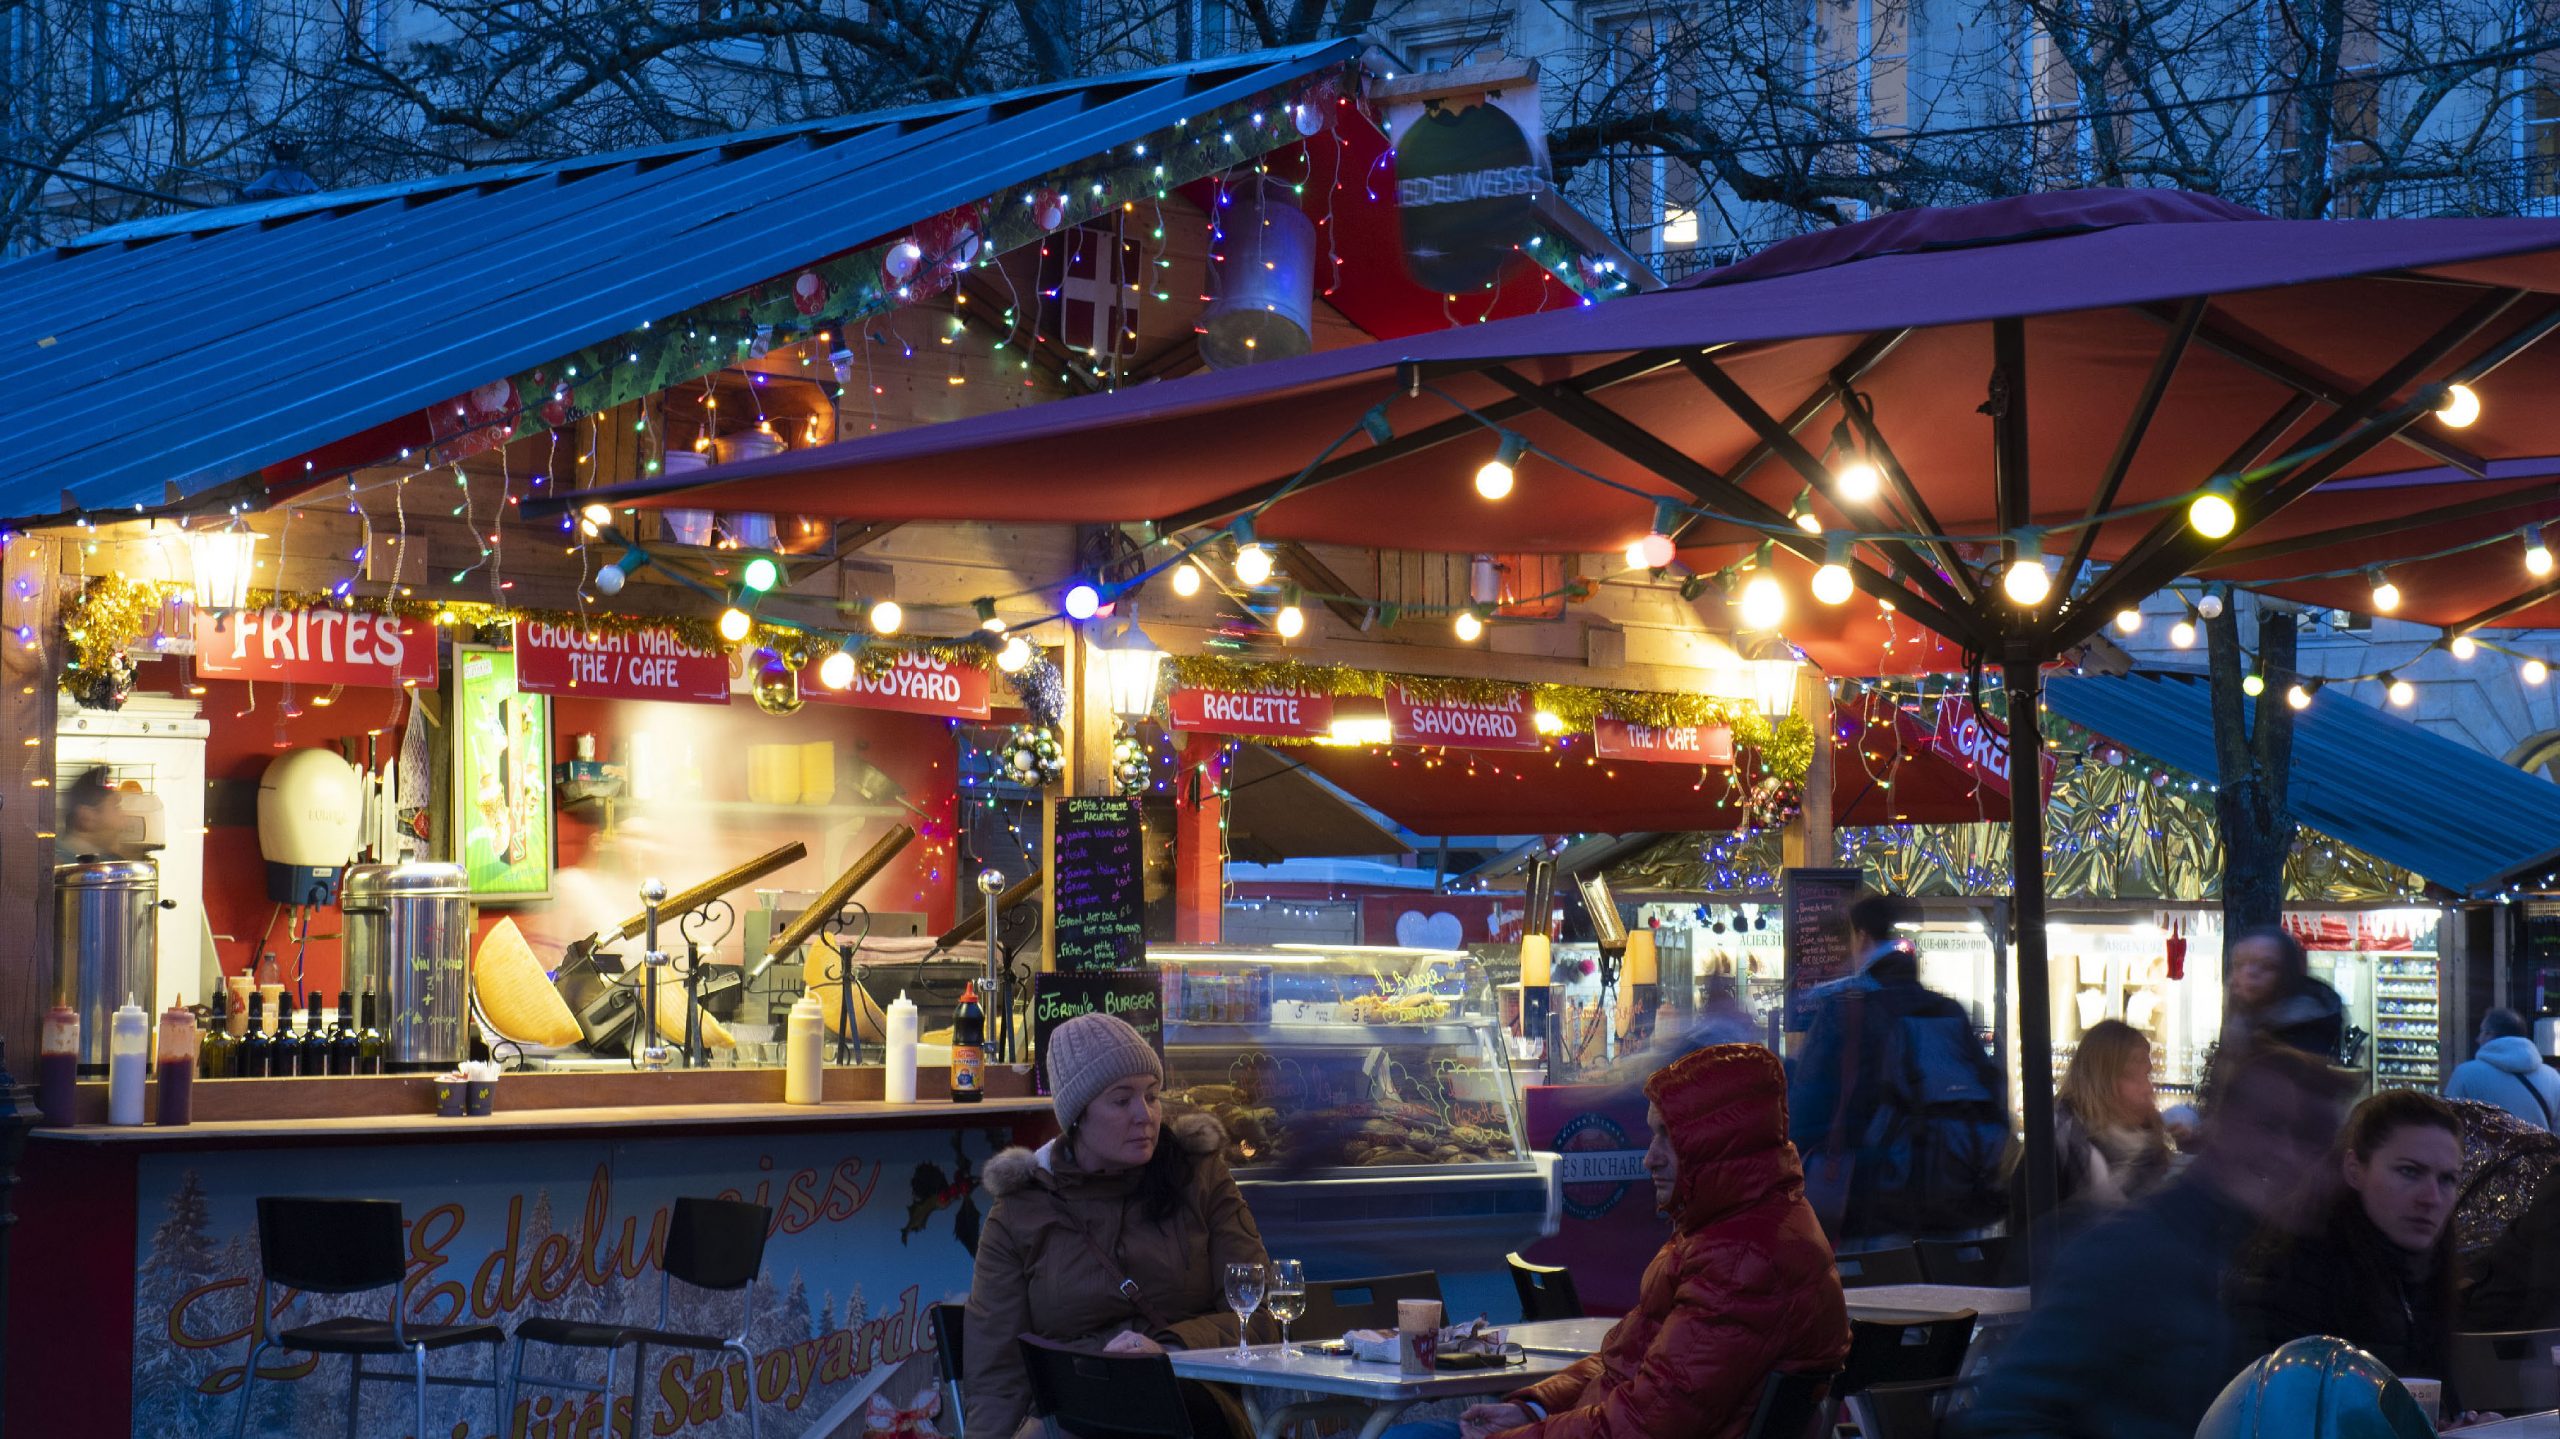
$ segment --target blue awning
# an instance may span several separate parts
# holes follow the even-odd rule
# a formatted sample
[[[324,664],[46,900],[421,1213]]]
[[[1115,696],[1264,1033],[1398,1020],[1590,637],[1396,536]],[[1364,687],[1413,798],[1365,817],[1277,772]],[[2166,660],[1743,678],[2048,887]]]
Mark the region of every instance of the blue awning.
[[[2288,800],[2300,823],[2459,894],[2476,894],[2560,849],[2560,786],[2331,690],[2322,690],[2297,716]],[[2218,776],[2209,689],[2197,676],[2139,675],[2124,677],[2056,677],[2045,683],[2046,703],[2061,716],[2167,765],[2208,781]]]
[[[711,301],[1220,106],[1237,104],[1355,57],[1361,42],[1344,40],[566,161],[497,166],[429,179],[239,205],[121,225],[0,266],[0,370],[19,413],[53,417],[22,428],[0,491],[0,516],[37,517],[74,504],[90,511],[163,504],[165,485],[186,494],[240,478],[662,317]]]

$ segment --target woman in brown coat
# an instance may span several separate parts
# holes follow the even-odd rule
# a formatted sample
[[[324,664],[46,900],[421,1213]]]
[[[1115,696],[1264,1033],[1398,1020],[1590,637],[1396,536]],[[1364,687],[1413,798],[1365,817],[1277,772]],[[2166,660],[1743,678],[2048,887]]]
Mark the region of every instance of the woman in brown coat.
[[[1036,1151],[1012,1148],[989,1161],[983,1178],[995,1204],[982,1229],[966,1317],[964,1399],[967,1439],[1009,1439],[1028,1428],[1029,1388],[1016,1340],[1024,1334],[1112,1353],[1144,1353],[1237,1343],[1237,1319],[1224,1303],[1223,1274],[1228,1263],[1268,1263],[1262,1239],[1221,1154],[1225,1137],[1215,1118],[1199,1113],[1163,1122],[1161,1062],[1138,1032],[1116,1017],[1091,1013],[1057,1027],[1046,1052],[1062,1135]],[[1184,1384],[1198,1434],[1245,1433],[1239,1406],[1207,1386]],[[1268,1342],[1268,1319],[1257,1315],[1254,1340]]]

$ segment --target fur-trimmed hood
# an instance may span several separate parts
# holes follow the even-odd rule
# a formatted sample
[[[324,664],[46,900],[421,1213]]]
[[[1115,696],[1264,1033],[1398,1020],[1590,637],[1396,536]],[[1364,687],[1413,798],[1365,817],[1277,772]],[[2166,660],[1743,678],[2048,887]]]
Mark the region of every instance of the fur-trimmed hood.
[[[1035,1184],[1055,1188],[1055,1155],[1059,1141],[1054,1139],[1036,1149],[1012,1146],[987,1161],[981,1174],[984,1186],[997,1200]],[[1217,1154],[1224,1148],[1228,1134],[1214,1114],[1194,1112],[1168,1118],[1164,1127],[1185,1151],[1196,1156]]]

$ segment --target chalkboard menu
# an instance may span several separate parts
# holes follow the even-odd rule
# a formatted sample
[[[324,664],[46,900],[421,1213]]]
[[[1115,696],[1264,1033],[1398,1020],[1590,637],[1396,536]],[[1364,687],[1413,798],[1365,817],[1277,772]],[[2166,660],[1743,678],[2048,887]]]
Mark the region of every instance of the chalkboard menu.
[[[1786,1027],[1791,1033],[1809,1029],[1812,1015],[1805,996],[1816,987],[1850,976],[1856,971],[1857,955],[1847,912],[1861,890],[1861,870],[1845,868],[1787,868],[1782,875],[1786,1001]]]
[[[1142,876],[1142,829],[1138,800],[1118,797],[1065,797],[1055,803],[1052,868],[1049,884],[1055,919],[1055,968],[1062,972],[1121,969],[1144,962],[1144,906]]]
[[[1033,1035],[1035,1046],[1035,1081],[1039,1095],[1051,1094],[1047,1066],[1051,1031],[1078,1015],[1097,1012],[1111,1014],[1131,1024],[1161,1056],[1163,1051],[1163,1020],[1159,972],[1152,968],[1040,974],[1033,979]]]

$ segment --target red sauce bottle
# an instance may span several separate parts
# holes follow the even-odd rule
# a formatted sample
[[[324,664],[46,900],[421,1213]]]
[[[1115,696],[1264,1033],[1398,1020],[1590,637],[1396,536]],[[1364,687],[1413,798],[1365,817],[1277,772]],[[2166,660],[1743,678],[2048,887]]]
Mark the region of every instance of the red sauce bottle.
[[[156,1071],[156,1123],[163,1126],[191,1124],[192,1113],[192,1088],[198,1065],[198,1030],[194,1013],[182,1004],[174,1004],[160,1019]]]
[[[41,1030],[38,1063],[38,1107],[47,1126],[69,1126],[75,1123],[81,1022],[76,1011],[66,1006],[55,1006],[47,1012]]]

